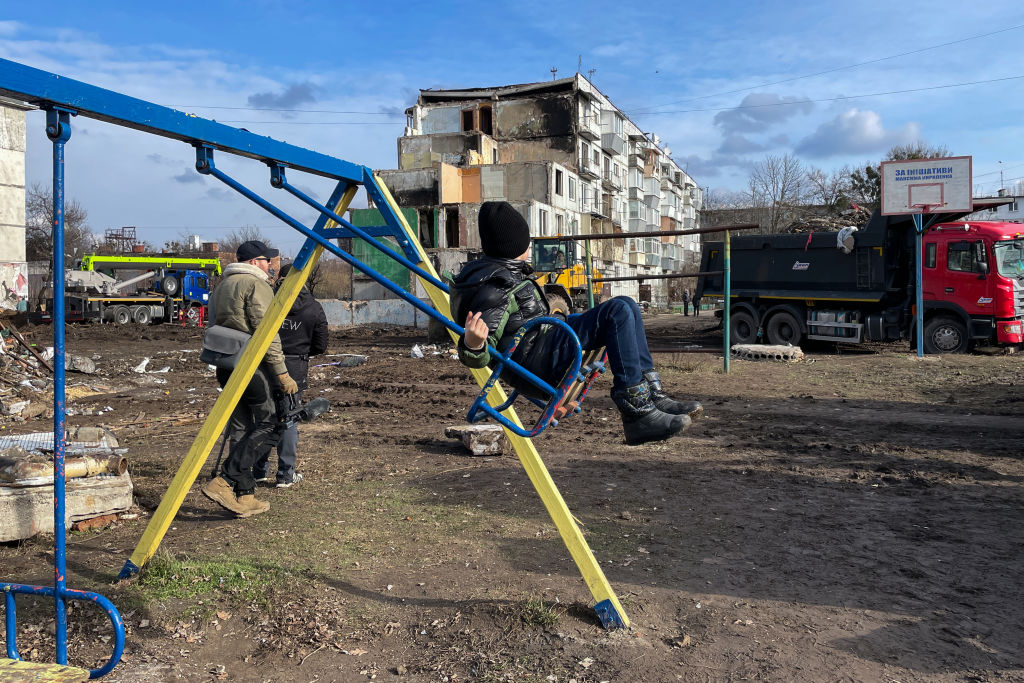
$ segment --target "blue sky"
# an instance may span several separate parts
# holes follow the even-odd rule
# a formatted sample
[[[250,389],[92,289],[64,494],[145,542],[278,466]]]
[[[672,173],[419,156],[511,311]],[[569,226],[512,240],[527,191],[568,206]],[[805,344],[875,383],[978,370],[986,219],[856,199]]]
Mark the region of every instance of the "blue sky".
[[[878,160],[892,144],[919,140],[946,145],[953,155],[973,155],[976,191],[994,193],[1002,170],[1005,183],[1024,178],[1024,6],[1018,2],[848,2],[588,3],[514,2],[355,3],[320,0],[133,3],[50,1],[45,3],[8,2],[0,12],[0,57],[222,121],[374,168],[394,168],[404,109],[414,104],[419,89],[497,85],[550,79],[553,66],[561,77],[593,69],[593,82],[646,131],[657,133],[702,187],[738,190],[744,188],[751,164],[770,154],[794,154],[806,163],[826,170]],[[188,145],[78,118],[68,148],[68,192],[87,208],[94,231],[135,224],[143,237],[157,245],[184,232],[212,239],[240,225],[257,225],[289,253],[302,242],[289,228],[193,169],[194,154]],[[28,115],[28,182],[49,183],[50,151],[40,112]],[[228,162],[221,156],[218,164],[272,197],[264,167],[251,161]],[[292,177],[292,181],[324,198],[331,188],[321,179]],[[293,214],[311,223],[310,212],[291,203]]]

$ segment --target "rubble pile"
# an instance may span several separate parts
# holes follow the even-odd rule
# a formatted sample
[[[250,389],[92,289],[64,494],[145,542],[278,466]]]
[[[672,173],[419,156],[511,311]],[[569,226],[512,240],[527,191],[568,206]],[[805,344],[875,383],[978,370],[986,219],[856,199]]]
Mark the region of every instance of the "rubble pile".
[[[111,522],[131,508],[133,501],[133,486],[126,457],[127,449],[121,447],[113,433],[103,428],[93,427],[73,427],[68,430],[65,451],[65,473],[67,482],[65,514],[67,524],[94,526]],[[0,436],[0,542],[20,540],[53,530],[53,468],[54,444],[52,432],[37,432],[26,434]]]
[[[781,231],[784,233],[835,232],[849,226],[860,228],[864,227],[870,219],[872,211],[855,204],[837,216],[814,216],[801,218],[793,222]]]
[[[0,421],[24,421],[39,417],[52,417],[53,389],[53,348],[49,346],[37,346],[30,341],[32,334],[23,335],[11,324],[0,327]],[[66,355],[66,367],[68,371],[91,375],[97,372],[96,363],[91,359],[83,356]],[[89,387],[68,382],[66,390],[68,401],[96,392]]]

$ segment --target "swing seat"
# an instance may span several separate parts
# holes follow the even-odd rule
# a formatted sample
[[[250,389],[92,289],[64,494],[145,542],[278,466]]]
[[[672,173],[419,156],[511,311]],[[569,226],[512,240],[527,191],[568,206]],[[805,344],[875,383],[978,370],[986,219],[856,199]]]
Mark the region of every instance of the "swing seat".
[[[517,435],[529,438],[537,435],[549,426],[557,426],[560,419],[581,411],[582,403],[596,376],[605,371],[607,356],[603,348],[587,352],[585,364],[579,339],[570,327],[560,318],[542,317],[529,321],[518,330],[510,346],[503,354],[491,348],[490,353],[499,360],[467,414],[467,422],[475,423],[489,416]],[[556,388],[511,360],[513,353],[528,331],[541,324],[558,326],[567,332],[574,345],[574,358]],[[511,371],[533,384],[547,400],[526,396],[528,400],[542,409],[542,414],[531,430],[515,424],[501,413],[512,405],[521,392],[513,389],[505,402],[497,406],[490,405],[487,400],[489,395],[506,366]]]

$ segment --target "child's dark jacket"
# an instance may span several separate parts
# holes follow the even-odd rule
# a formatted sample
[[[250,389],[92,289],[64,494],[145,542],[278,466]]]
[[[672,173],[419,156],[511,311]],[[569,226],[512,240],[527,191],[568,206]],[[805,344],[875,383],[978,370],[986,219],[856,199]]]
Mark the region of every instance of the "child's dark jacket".
[[[464,325],[469,311],[482,313],[481,319],[486,323],[489,331],[487,344],[504,353],[520,327],[534,318],[549,315],[550,309],[544,294],[530,276],[533,272],[530,264],[524,261],[486,257],[468,263],[454,279],[451,297],[453,314],[456,322]],[[550,367],[552,345],[558,343],[558,335],[547,325],[538,325],[525,336],[512,356],[513,360],[551,384],[557,383],[565,369]],[[471,368],[482,368],[494,363],[486,347],[479,351],[468,349],[463,335],[458,341],[459,361]],[[537,395],[537,388],[510,371],[502,373],[502,380],[526,394]]]

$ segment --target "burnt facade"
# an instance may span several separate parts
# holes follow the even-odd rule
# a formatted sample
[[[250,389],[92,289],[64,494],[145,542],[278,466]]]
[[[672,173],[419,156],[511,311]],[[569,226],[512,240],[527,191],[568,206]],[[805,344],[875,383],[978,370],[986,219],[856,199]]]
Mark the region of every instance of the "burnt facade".
[[[697,241],[688,237],[630,238],[629,233],[697,228],[700,188],[674,161],[657,136],[645,134],[585,78],[578,73],[571,78],[529,84],[462,90],[422,90],[416,104],[407,110],[407,126],[397,145],[398,169],[380,172],[400,206],[433,219],[416,222],[420,240],[426,248],[461,250],[467,255],[479,249],[476,221],[480,203],[491,200],[507,200],[525,216],[535,236],[605,233],[622,235],[622,239],[592,242],[593,265],[607,276],[649,275],[682,270],[700,252]],[[654,304],[668,304],[667,281],[651,281]],[[637,283],[621,282],[611,284],[610,294],[641,295]]]

